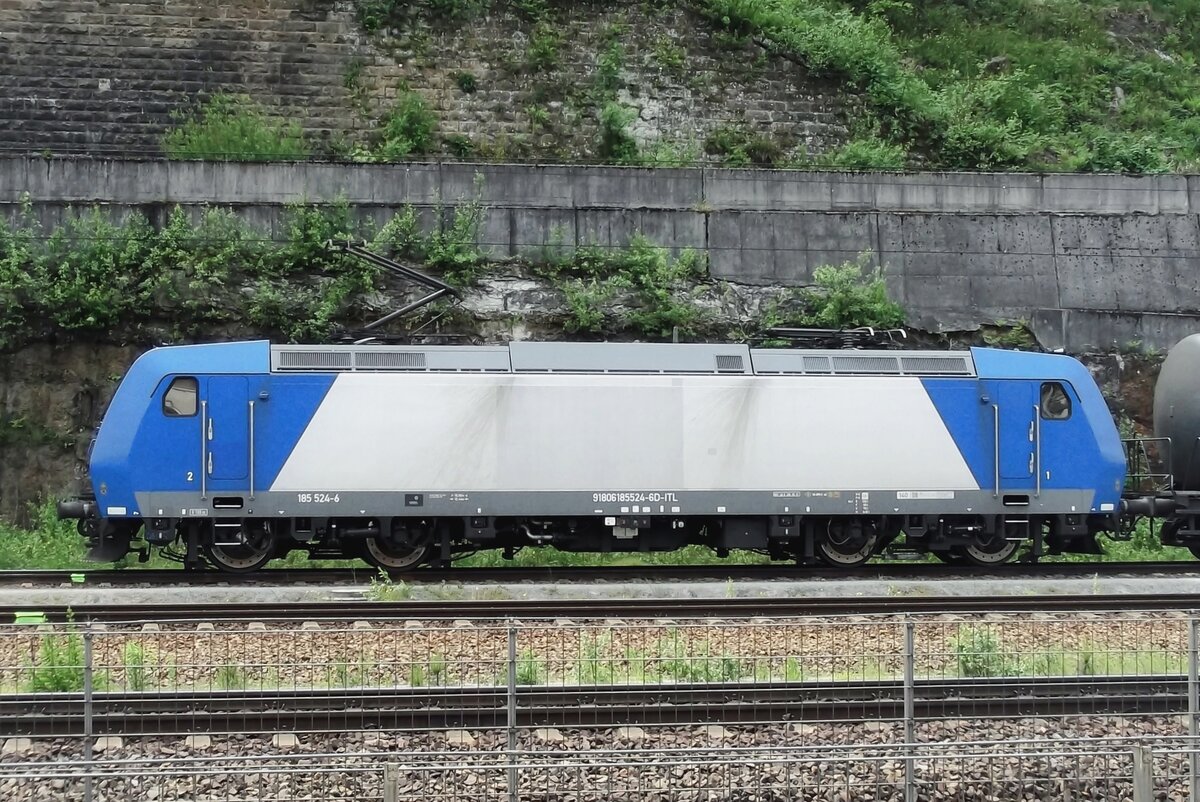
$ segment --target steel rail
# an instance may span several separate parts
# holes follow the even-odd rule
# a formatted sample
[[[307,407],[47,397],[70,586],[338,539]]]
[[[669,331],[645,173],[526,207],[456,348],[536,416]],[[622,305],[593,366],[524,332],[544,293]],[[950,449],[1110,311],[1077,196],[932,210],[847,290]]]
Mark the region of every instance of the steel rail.
[[[620,618],[643,619],[703,618],[735,620],[759,617],[767,618],[885,614],[974,614],[978,613],[1192,611],[1200,610],[1200,594],[1140,594],[1033,596],[936,596],[709,598],[647,598],[371,601],[367,600],[265,603],[225,603],[73,604],[0,606],[0,623],[85,622],[233,622],[270,621],[298,627],[301,621],[349,622],[362,619],[381,621],[468,619],[478,621],[500,621],[508,619],[577,619]]]
[[[133,736],[364,729],[502,728],[508,723],[507,688],[478,686],[156,692],[102,692],[91,695],[91,734]],[[517,691],[517,726],[609,727],[638,724],[687,726],[692,724],[896,720],[904,714],[904,681],[888,680],[638,685],[520,686]],[[1187,710],[1187,678],[1181,674],[1138,677],[954,678],[917,679],[914,683],[914,714],[917,720],[1095,714],[1172,714]],[[0,695],[0,736],[78,736],[84,733],[86,697],[80,693]]]
[[[773,564],[759,565],[598,566],[494,567],[437,569],[424,568],[395,577],[412,585],[448,582],[516,582],[717,580],[828,579],[854,580],[1027,578],[1031,579],[1106,576],[1200,576],[1200,563],[1185,561],[1164,562],[1076,563],[1014,563],[991,567],[969,567],[928,563],[879,563],[853,569]],[[216,584],[243,585],[337,584],[365,584],[379,577],[379,571],[365,566],[360,568],[265,569],[245,576],[211,570],[154,569],[0,570],[0,586],[81,584],[90,585],[193,585]]]

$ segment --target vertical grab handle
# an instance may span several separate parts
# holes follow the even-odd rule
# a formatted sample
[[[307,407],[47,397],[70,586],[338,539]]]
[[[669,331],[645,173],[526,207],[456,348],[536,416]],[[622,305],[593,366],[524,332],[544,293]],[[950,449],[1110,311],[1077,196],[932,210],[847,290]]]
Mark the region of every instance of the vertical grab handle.
[[[993,403],[992,407],[993,413],[994,435],[994,490],[993,494],[994,498],[998,498],[1000,494],[1000,424],[999,406]]]
[[[201,444],[200,489],[201,491],[200,496],[202,500],[206,499],[206,483],[208,464],[207,431],[208,427],[207,416],[207,400],[201,400],[201,411],[200,427],[201,433]]]
[[[1042,473],[1041,464],[1041,452],[1040,405],[1035,404],[1033,408],[1034,434],[1034,445],[1035,487],[1035,498],[1040,498]]]
[[[255,496],[255,483],[254,479],[255,461],[255,404],[252,399],[249,404],[249,500],[254,500]]]

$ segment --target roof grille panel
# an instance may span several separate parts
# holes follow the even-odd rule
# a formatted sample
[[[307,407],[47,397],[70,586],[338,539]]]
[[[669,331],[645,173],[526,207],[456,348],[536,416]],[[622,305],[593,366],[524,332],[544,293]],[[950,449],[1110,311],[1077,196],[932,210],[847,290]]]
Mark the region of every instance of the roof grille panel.
[[[828,356],[814,356],[804,355],[802,363],[804,372],[809,373],[829,373],[833,371]]]
[[[342,351],[319,351],[286,350],[278,352],[279,360],[278,365],[280,369],[348,369],[352,367],[352,356],[350,352]]]
[[[717,372],[722,372],[745,373],[745,363],[741,355],[733,355],[719,354],[715,356],[716,368]]]
[[[901,360],[901,366],[906,373],[938,374],[943,375],[973,375],[973,371],[966,358],[961,356],[903,356]]]
[[[364,369],[425,369],[427,364],[425,353],[413,351],[360,351],[355,354],[355,364],[357,368]]]
[[[840,374],[850,373],[865,374],[899,374],[900,371],[897,358],[893,356],[854,356],[832,356],[833,371]]]

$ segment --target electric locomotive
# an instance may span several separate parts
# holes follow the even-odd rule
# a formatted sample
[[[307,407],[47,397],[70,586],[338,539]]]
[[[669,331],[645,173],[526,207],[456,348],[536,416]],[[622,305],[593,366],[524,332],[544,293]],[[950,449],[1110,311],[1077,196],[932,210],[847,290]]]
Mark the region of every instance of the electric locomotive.
[[[1126,463],[1122,442],[1099,390],[1085,367],[1068,356],[977,348],[960,351],[781,349],[734,344],[515,343],[495,346],[302,345],[238,342],[157,348],[139,357],[121,382],[98,430],[89,458],[91,494],[59,503],[60,516],[77,518],[92,559],[106,561],[157,546],[192,566],[247,573],[296,548],[315,558],[362,558],[388,571],[401,571],[481,549],[548,546],[569,551],[653,551],[700,543],[716,550],[751,549],[799,561],[858,566],[894,542],[956,562],[991,565],[1024,555],[1096,550],[1095,534],[1120,531],[1132,514],[1160,514],[1176,507],[1160,498],[1132,511],[1124,498]],[[1174,528],[1172,537],[1185,540],[1198,534],[1192,522]],[[1194,394],[1179,402],[1195,416]]]

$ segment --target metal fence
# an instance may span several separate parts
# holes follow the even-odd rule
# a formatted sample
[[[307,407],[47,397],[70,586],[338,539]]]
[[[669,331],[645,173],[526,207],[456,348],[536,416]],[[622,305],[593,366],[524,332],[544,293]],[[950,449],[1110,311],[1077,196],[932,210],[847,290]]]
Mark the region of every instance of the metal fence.
[[[1024,614],[1012,615],[672,621],[348,622],[165,622],[108,626],[10,626],[0,631],[0,799],[383,799],[676,800],[741,799],[904,800],[1189,798],[1196,801],[1198,696],[1197,619],[1181,614]]]

